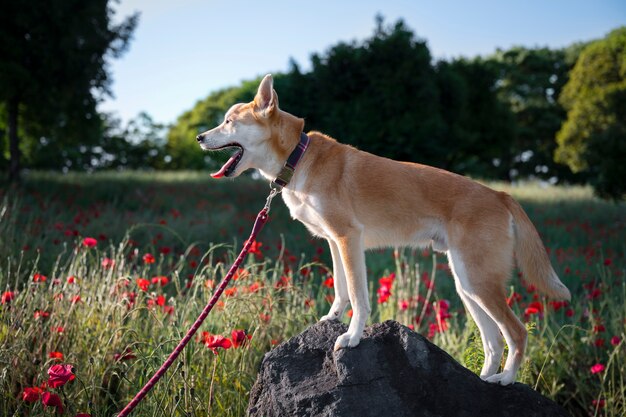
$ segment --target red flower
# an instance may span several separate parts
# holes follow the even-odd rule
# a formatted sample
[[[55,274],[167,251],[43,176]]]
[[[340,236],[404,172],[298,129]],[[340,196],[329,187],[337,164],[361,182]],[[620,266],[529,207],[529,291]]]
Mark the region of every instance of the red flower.
[[[277,289],[289,287],[290,283],[290,278],[287,276],[282,275],[280,279],[276,282],[275,287]]]
[[[250,285],[247,289],[248,292],[251,293],[256,293],[262,286],[263,285],[258,282],[254,282],[254,283]]]
[[[77,296],[72,297],[71,302],[72,304],[76,304],[81,302],[81,298],[80,295],[75,295]]]
[[[89,237],[85,237],[82,242],[83,245],[89,248],[92,248],[96,246],[98,242],[95,238]]]
[[[409,302],[406,300],[401,300],[398,302],[398,306],[400,310],[404,311],[408,309],[409,307]]]
[[[47,278],[46,276],[39,273],[35,273],[33,276],[33,281],[36,282],[44,282],[48,279]]]
[[[543,305],[541,302],[536,301],[532,302],[531,302],[525,310],[524,314],[528,316],[531,315],[539,314],[541,316],[543,312]]]
[[[238,348],[246,344],[248,340],[249,340],[253,337],[252,336],[246,334],[245,330],[233,330],[231,333],[231,341],[234,348]]]
[[[164,255],[166,255],[170,253],[171,252],[171,248],[169,247],[161,247],[159,250],[160,253]]]
[[[113,357],[115,361],[123,361],[133,359],[137,358],[136,357],[132,352],[131,348],[127,348],[124,353],[115,353]]]
[[[55,352],[50,352],[48,356],[53,359],[61,361],[64,359],[64,355],[60,352],[54,351]]]
[[[262,243],[255,240],[251,243],[251,244],[249,252],[255,255],[259,258],[262,256],[262,253],[260,249],[262,245]],[[245,244],[244,245],[248,243],[248,241],[247,241],[243,243]]]
[[[165,276],[159,276],[151,278],[151,282],[153,284],[158,284],[162,286],[164,286],[168,284],[169,283],[169,279]]]
[[[594,364],[596,365],[591,366],[590,371],[593,375],[594,374],[600,373],[604,371],[606,367],[603,364],[599,363]]]
[[[594,399],[593,401],[592,399],[592,404],[594,407],[595,408],[604,408],[606,404],[605,399],[602,399],[598,400]]]
[[[229,349],[232,344],[230,340],[221,335],[213,335],[208,332],[203,332],[202,335],[201,341],[206,346],[212,350],[214,354],[218,354],[217,348]]]
[[[69,276],[67,279],[67,283],[71,284],[76,283],[76,277],[74,276]]]
[[[87,413],[79,413],[74,417],[91,417],[91,415]]]
[[[329,277],[323,282],[323,286],[327,287],[328,288],[333,288],[334,286],[334,281],[333,277]]]
[[[236,295],[238,290],[238,288],[236,287],[231,287],[233,288],[228,288],[224,291],[224,295],[227,297],[231,297]]]
[[[11,291],[7,291],[3,293],[0,299],[0,303],[3,304],[7,304],[11,302],[15,297],[15,292]]]
[[[151,264],[155,262],[155,259],[153,255],[149,253],[146,253],[142,258],[145,264]]]
[[[136,281],[138,287],[143,291],[148,291],[149,285],[150,285],[150,281],[146,279],[142,278],[138,278]]]
[[[613,336],[611,339],[611,345],[616,346],[620,344],[621,340],[622,339],[618,336]]]
[[[48,380],[48,385],[53,388],[60,387],[71,381],[75,379],[75,376],[73,372],[73,366],[68,364],[60,364],[51,366],[48,370],[49,379]]]
[[[107,257],[104,257],[102,260],[101,264],[104,269],[110,269],[114,267],[115,266],[115,262],[114,260]]]
[[[32,403],[38,401],[43,391],[40,387],[28,387],[23,389],[22,396],[22,400],[26,402]]]
[[[58,414],[63,414],[64,410],[60,397],[56,394],[48,392],[44,392],[42,395],[42,402],[45,406],[52,407],[56,407],[56,410]]]
[[[50,315],[50,313],[46,311],[36,310],[34,313],[34,319],[40,319],[38,318],[44,319],[48,318]]]

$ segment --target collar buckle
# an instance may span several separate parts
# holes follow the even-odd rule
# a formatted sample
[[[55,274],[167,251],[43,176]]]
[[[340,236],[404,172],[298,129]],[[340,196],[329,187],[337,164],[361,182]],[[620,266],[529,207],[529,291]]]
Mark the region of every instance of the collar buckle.
[[[311,139],[303,132],[301,134],[299,143],[290,155],[279,173],[270,185],[271,188],[281,190],[290,182],[294,174],[297,165],[307,149]]]

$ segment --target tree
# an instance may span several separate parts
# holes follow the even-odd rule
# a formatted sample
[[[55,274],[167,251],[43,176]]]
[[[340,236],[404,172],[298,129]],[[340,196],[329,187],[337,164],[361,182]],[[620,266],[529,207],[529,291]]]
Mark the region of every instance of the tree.
[[[588,45],[581,53],[560,98],[561,103],[567,111],[567,117],[556,137],[558,145],[555,154],[555,160],[566,164],[575,172],[587,172],[596,192],[601,196],[617,199],[626,197],[626,163],[626,85],[626,26],[610,32],[605,38]]]
[[[21,152],[25,152],[31,159],[45,154],[39,164],[58,165],[62,159],[62,152],[78,152],[79,145],[94,143],[100,136],[102,125],[101,120],[96,111],[96,104],[101,97],[110,93],[110,79],[106,64],[108,57],[117,58],[127,49],[131,35],[138,21],[137,13],[116,24],[112,23],[115,12],[109,5],[109,0],[32,0],[27,2],[15,1],[5,3],[0,17],[0,101],[4,108],[10,155],[9,180],[19,180]]]
[[[534,48],[516,47],[506,50],[498,50],[485,61],[497,71],[497,92],[500,100],[509,107],[514,116],[515,134],[510,137],[510,152],[507,160],[502,163],[522,177],[532,176],[542,178],[556,177],[560,179],[573,179],[572,174],[568,167],[554,162],[553,156],[556,145],[554,138],[565,118],[565,111],[557,100],[563,87],[568,80],[570,71],[574,66],[578,54],[582,48],[582,44],[575,44],[565,49]]]

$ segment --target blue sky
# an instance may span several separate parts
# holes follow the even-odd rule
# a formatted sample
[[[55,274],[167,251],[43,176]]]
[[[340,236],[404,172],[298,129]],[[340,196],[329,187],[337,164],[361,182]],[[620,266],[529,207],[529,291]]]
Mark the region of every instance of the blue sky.
[[[337,42],[366,39],[373,32],[375,15],[381,13],[390,24],[401,17],[419,37],[426,40],[434,59],[491,54],[497,48],[508,48],[515,45],[561,47],[574,42],[599,38],[618,26],[626,25],[626,0],[527,0],[523,1],[491,0],[441,1],[403,0],[372,1],[368,0],[252,1],[228,0],[122,0],[116,7],[119,17],[137,11],[141,12],[140,21],[129,50],[122,58],[111,62],[114,98],[106,100],[99,109],[113,112],[126,121],[143,111],[148,112],[156,121],[169,123],[213,91],[268,73],[288,70],[289,59],[294,58],[306,71],[311,53],[322,53]]]

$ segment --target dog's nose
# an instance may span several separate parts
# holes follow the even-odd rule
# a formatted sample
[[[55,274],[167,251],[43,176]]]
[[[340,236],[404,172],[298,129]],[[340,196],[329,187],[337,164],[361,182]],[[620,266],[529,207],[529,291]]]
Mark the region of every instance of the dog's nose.
[[[200,134],[199,136],[198,134],[196,138],[197,142],[202,142],[203,138],[204,137]]]

